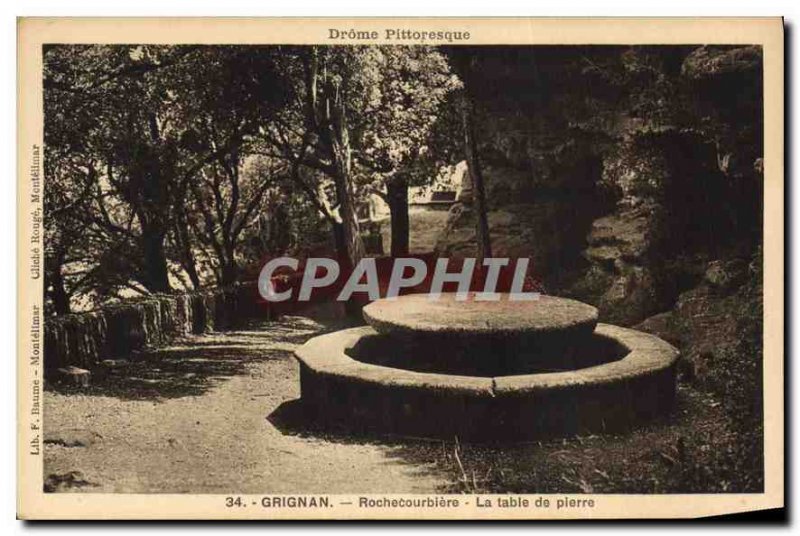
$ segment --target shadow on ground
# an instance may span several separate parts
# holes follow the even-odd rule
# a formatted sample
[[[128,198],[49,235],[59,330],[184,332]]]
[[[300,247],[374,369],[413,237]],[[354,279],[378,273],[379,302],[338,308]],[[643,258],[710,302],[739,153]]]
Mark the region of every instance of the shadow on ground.
[[[675,411],[645,425],[611,433],[578,435],[570,437],[544,438],[538,441],[463,443],[457,438],[436,440],[371,434],[353,425],[321,422],[306,410],[299,399],[285,402],[266,418],[284,434],[322,438],[330,442],[380,444],[391,448],[391,456],[413,464],[432,463],[449,475],[449,483],[439,491],[444,493],[708,493],[757,492],[763,490],[763,481],[757,478],[742,479],[730,446],[746,440],[713,396],[684,385],[679,390]]]
[[[283,403],[265,418],[280,432],[285,435],[343,445],[367,445],[380,447],[388,460],[393,460],[414,468],[415,473],[420,476],[435,476],[443,482],[436,492],[443,493],[450,493],[459,486],[451,480],[451,468],[447,460],[447,449],[458,439],[449,440],[376,433],[359,427],[357,423],[326,422],[308,411],[300,399],[295,399]]]
[[[276,321],[251,321],[236,330],[184,337],[173,341],[170,345],[140,352],[125,360],[119,360],[93,370],[90,387],[80,387],[59,383],[48,383],[47,390],[63,394],[79,394],[87,396],[109,396],[127,400],[156,400],[201,395],[225,378],[247,373],[249,363],[270,360],[291,359],[293,349],[315,335],[339,329],[343,321],[335,320],[317,321],[303,317],[286,316]]]

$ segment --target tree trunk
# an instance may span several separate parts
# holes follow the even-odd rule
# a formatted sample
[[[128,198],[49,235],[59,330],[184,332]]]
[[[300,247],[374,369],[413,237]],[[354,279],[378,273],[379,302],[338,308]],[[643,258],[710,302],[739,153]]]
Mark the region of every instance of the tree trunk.
[[[318,48],[312,47],[306,71],[307,83],[307,102],[311,122],[315,127],[326,152],[330,154],[332,166],[328,173],[334,181],[347,256],[347,260],[353,268],[366,255],[357,218],[353,185],[351,147],[349,137],[349,128],[345,94],[348,88],[347,77],[337,80],[330,76],[327,67],[323,66],[321,75]]]
[[[238,280],[238,266],[236,263],[234,249],[232,244],[227,244],[225,247],[225,257],[221,269],[221,280],[220,282],[223,287],[233,286]]]
[[[347,260],[354,268],[364,256],[365,252],[364,246],[360,234],[360,227],[358,221],[352,196],[352,190],[344,186],[341,187],[337,185],[338,198],[339,204],[339,213],[341,220],[344,243],[347,255]]]
[[[201,285],[199,275],[197,271],[195,259],[191,249],[191,241],[188,229],[188,223],[186,218],[186,214],[182,211],[178,211],[178,215],[175,227],[175,239],[180,256],[180,263],[188,275],[194,289],[199,289]]]
[[[351,172],[350,150],[346,132],[342,127],[339,133],[339,139],[334,141],[331,148],[333,153],[335,170],[334,181],[336,189],[339,213],[342,225],[343,237],[346,246],[347,258],[352,268],[356,266],[364,256],[365,252],[356,211]]]
[[[334,220],[332,220],[332,234],[334,242],[334,248],[337,255],[340,259],[347,258],[347,250],[346,241],[344,235],[344,231],[342,223]]]
[[[340,222],[332,220],[332,231],[336,252],[340,262],[347,258],[347,249],[344,229],[344,225]],[[344,312],[346,316],[352,319],[361,319],[363,318],[360,306],[352,298],[343,303]]]
[[[464,132],[465,148],[468,170],[472,183],[474,204],[476,215],[476,234],[478,263],[482,263],[483,259],[492,256],[491,244],[489,231],[484,183],[474,125],[475,108],[474,103],[467,89],[465,89],[462,116]]]
[[[184,269],[188,275],[194,289],[199,289],[201,286],[199,275],[197,271],[195,259],[188,245],[185,246],[184,257],[181,263]]]
[[[49,286],[53,287],[50,295],[53,303],[55,315],[61,315],[68,314],[71,312],[69,298],[65,288],[65,283],[61,269],[63,262],[59,259],[53,263],[54,265],[49,272]]]
[[[238,267],[234,264],[230,263],[226,263],[222,268],[222,272],[221,285],[224,287],[228,287],[234,285],[238,280]]]
[[[409,216],[408,193],[408,183],[405,177],[399,177],[387,183],[387,201],[390,211],[391,233],[391,248],[390,253],[392,257],[402,257],[407,256],[409,252],[410,232]]]
[[[142,282],[148,290],[155,293],[157,292],[166,293],[172,290],[169,280],[168,273],[167,260],[164,245],[165,234],[160,231],[149,229],[143,225],[141,240],[143,250],[144,272],[144,281]]]

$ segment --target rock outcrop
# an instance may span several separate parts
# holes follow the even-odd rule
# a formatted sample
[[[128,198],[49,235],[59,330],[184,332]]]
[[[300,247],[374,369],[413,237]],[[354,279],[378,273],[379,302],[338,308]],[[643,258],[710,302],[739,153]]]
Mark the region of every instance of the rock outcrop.
[[[480,138],[494,256],[531,256],[535,273],[549,292],[574,297],[598,306],[601,320],[630,326],[674,307],[679,297],[709,279],[732,289],[743,283],[742,275],[718,273],[718,266],[747,263],[761,242],[762,168],[761,51],[759,47],[573,47],[499,50],[478,60],[482,80],[472,81],[481,118]],[[464,189],[436,246],[440,255],[467,256],[475,253],[474,216],[468,187]]]
[[[478,69],[486,84],[475,91],[483,115],[480,132],[494,254],[533,257],[535,274],[545,281],[545,291],[591,303],[598,308],[600,321],[628,326],[657,335],[682,350],[681,380],[716,394],[734,433],[724,451],[717,452],[718,470],[755,491],[763,484],[762,352],[762,260],[763,170],[762,49],[753,46],[675,47],[507,48],[481,61]],[[447,255],[474,253],[474,225],[468,195],[451,209],[449,225],[439,241],[439,251]]]

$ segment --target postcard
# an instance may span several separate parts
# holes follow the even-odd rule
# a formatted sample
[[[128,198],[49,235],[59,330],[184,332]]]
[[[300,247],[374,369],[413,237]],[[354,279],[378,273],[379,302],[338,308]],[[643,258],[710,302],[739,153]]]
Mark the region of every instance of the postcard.
[[[784,507],[784,38],[781,18],[588,19],[368,18],[21,18],[18,23],[18,517],[26,519],[488,520],[694,518]]]

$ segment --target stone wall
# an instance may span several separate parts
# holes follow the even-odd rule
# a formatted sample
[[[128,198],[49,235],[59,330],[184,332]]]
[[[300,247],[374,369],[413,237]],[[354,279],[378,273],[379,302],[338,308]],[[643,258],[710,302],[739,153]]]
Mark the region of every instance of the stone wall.
[[[59,368],[72,366],[90,370],[105,359],[124,359],[141,350],[163,344],[176,337],[234,328],[248,318],[268,316],[270,312],[259,302],[255,284],[243,284],[229,289],[215,289],[177,295],[154,295],[144,299],[122,303],[95,311],[46,318],[44,324],[44,359],[46,376]]]

